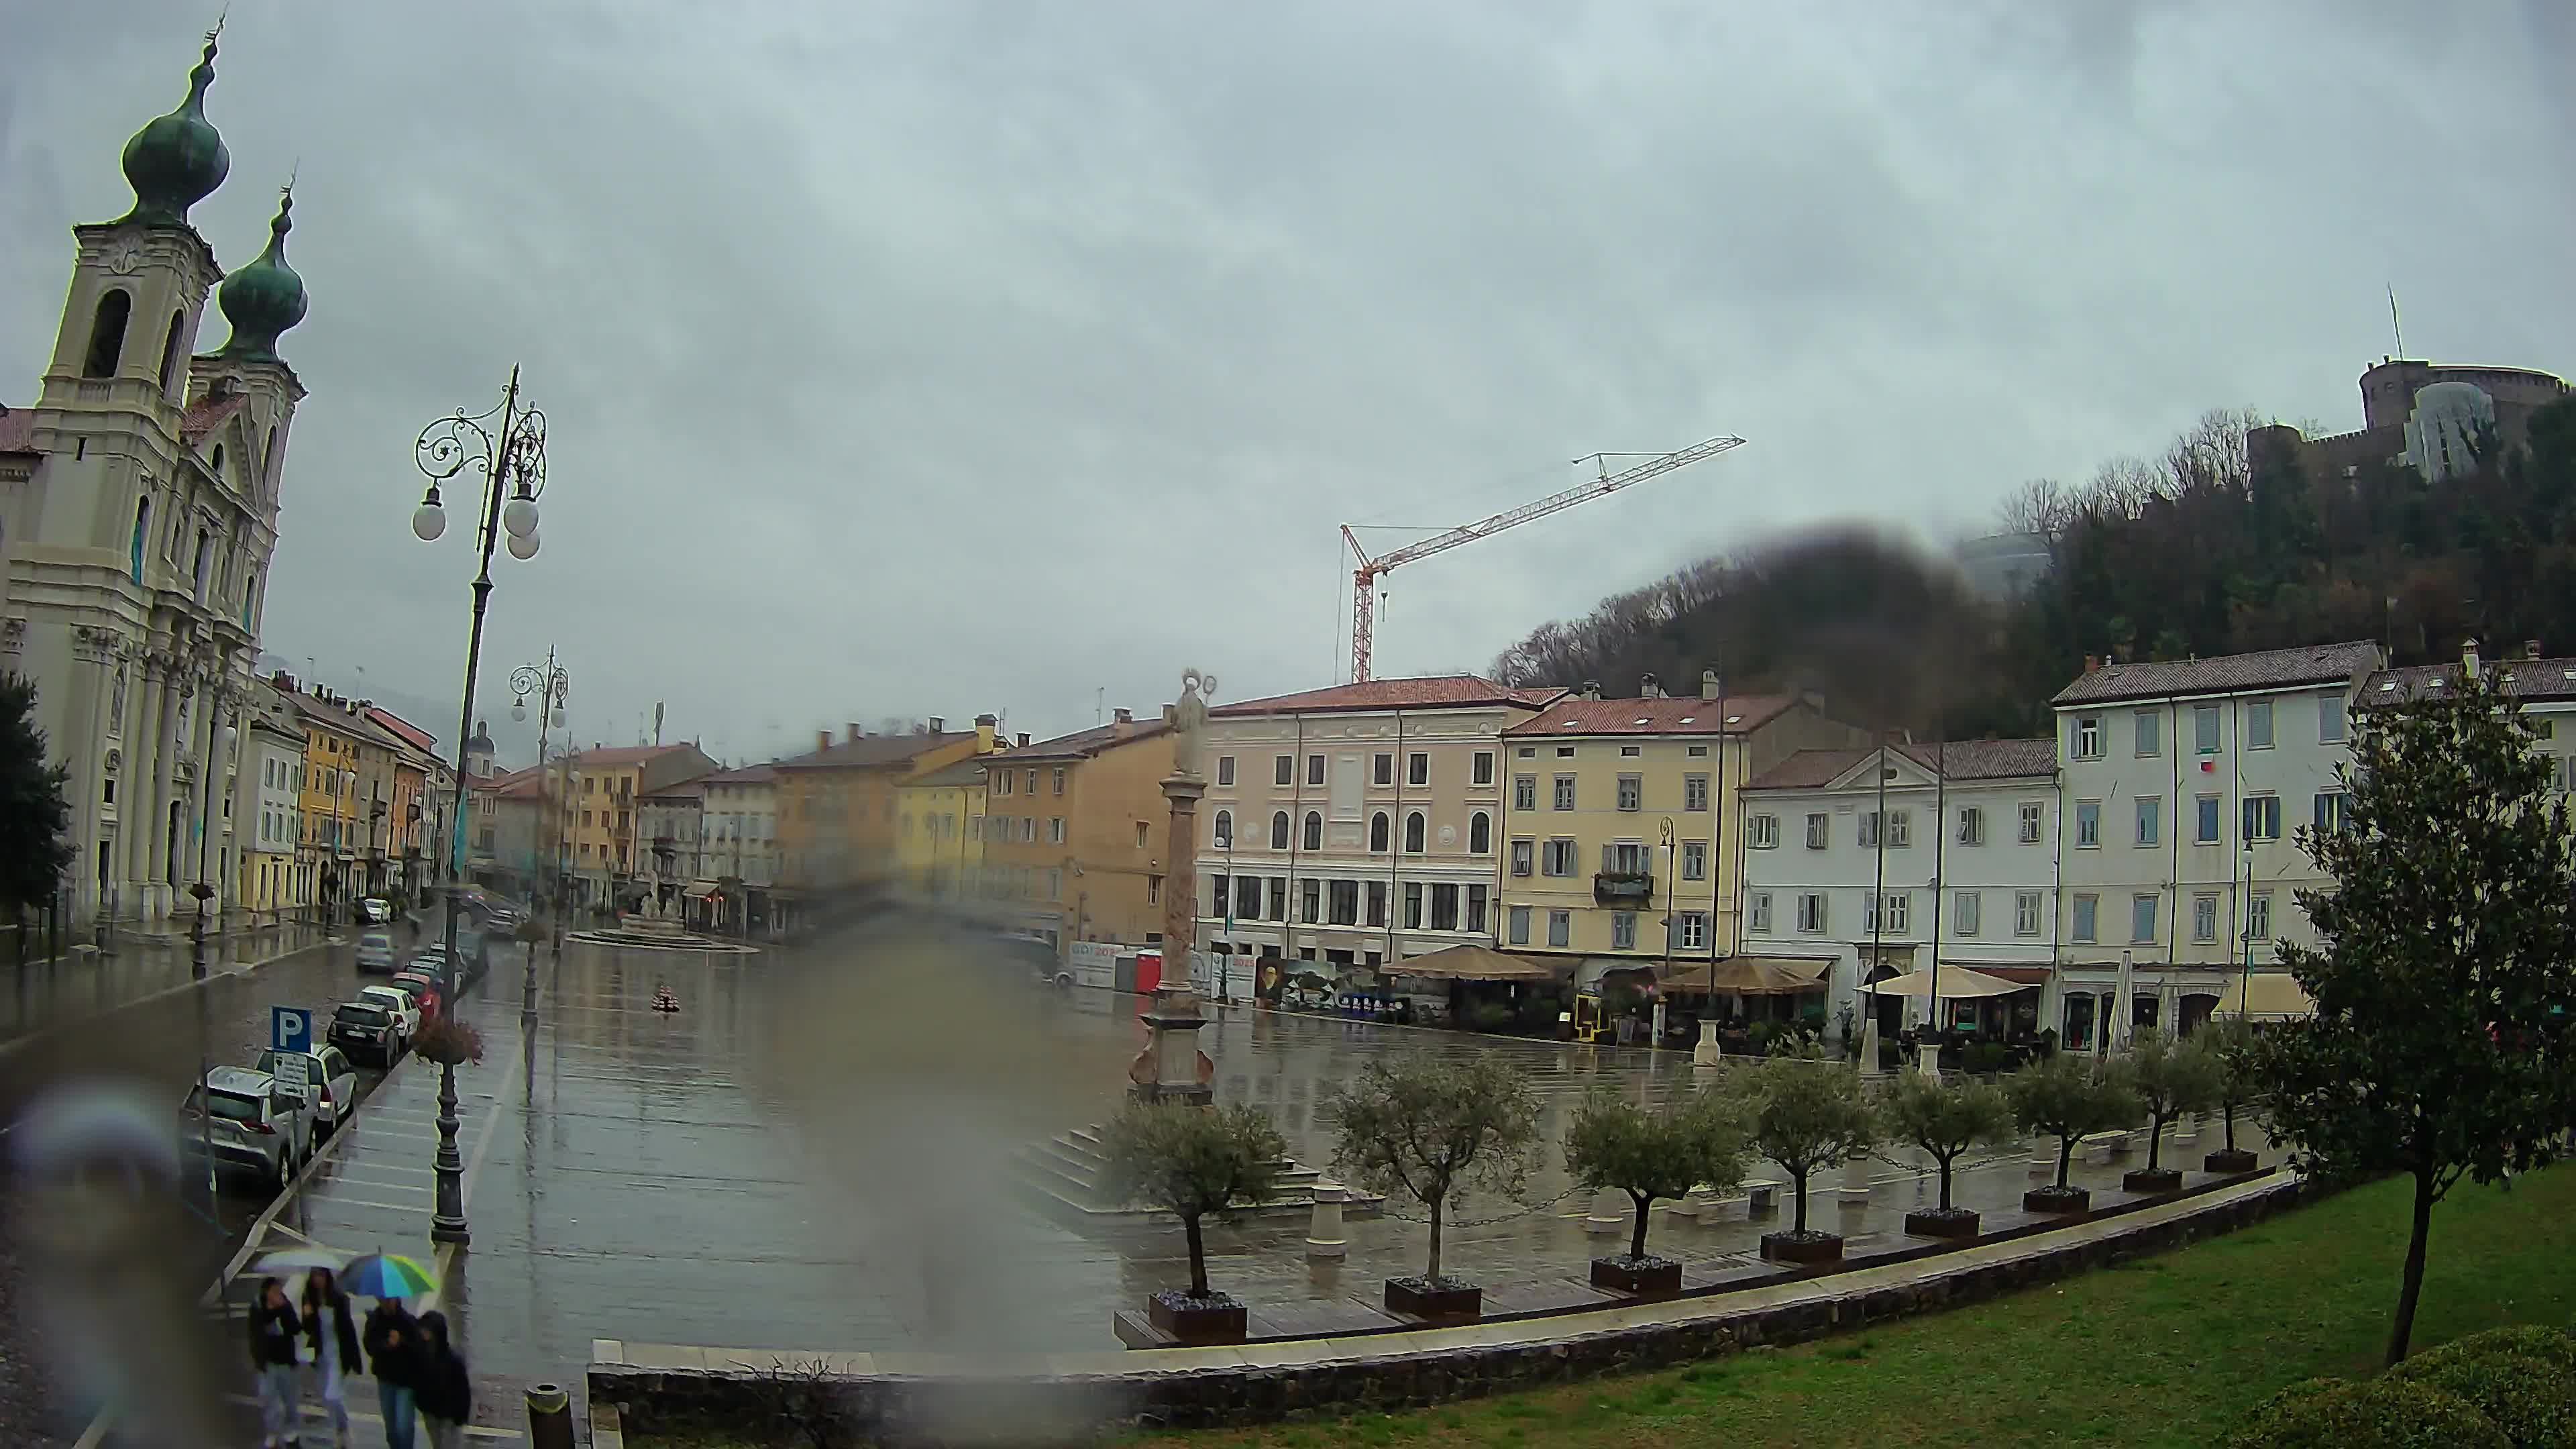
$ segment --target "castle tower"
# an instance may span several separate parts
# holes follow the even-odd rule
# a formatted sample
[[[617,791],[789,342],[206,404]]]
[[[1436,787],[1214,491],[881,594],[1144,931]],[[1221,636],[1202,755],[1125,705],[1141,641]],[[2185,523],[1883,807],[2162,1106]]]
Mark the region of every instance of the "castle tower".
[[[186,891],[201,878],[218,891],[214,909],[237,897],[232,822],[247,817],[237,803],[238,714],[256,653],[259,602],[275,540],[277,482],[288,421],[304,392],[276,351],[277,338],[304,314],[303,286],[283,260],[289,209],[282,203],[268,251],[222,288],[234,340],[213,356],[194,355],[206,302],[223,274],[187,212],[224,182],[230,158],[205,108],[218,46],[210,34],[180,106],[144,126],[125,146],[121,161],[136,202],[116,221],[74,227],[77,250],[56,344],[33,408],[0,417],[0,560],[5,562],[5,610],[0,610],[0,667],[32,677],[50,750],[68,770],[77,860],[66,886],[76,920],[104,913],[149,921],[193,908]]]

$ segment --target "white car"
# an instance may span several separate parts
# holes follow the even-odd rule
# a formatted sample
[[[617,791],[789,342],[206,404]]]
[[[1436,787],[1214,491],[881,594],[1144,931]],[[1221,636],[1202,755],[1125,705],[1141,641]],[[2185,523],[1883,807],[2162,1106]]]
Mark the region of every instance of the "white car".
[[[387,985],[370,985],[363,988],[353,1000],[381,1005],[392,1017],[396,1027],[397,1041],[394,1054],[398,1056],[416,1036],[421,1025],[422,1015],[418,1001],[404,988]]]
[[[326,1043],[306,1053],[305,1081],[314,1089],[308,1094],[301,1094],[282,1077],[277,1084],[281,1095],[310,1095],[315,1117],[316,1135],[328,1135],[337,1131],[355,1105],[357,1093],[357,1073],[342,1049]],[[276,1075],[281,1054],[274,1050],[263,1051],[254,1064],[254,1071]]]

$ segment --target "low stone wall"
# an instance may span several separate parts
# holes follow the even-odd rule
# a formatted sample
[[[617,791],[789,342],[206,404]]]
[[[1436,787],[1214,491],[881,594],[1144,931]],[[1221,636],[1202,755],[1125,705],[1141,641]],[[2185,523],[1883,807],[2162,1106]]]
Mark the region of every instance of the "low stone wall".
[[[1775,1290],[1750,1292],[1739,1308],[1721,1298],[1623,1306],[1547,1319],[1552,1336],[1482,1343],[1477,1327],[1388,1335],[1382,1352],[1353,1352],[1354,1340],[1131,1354],[1052,1355],[979,1363],[974,1377],[942,1371],[962,1361],[915,1354],[776,1353],[599,1343],[589,1375],[590,1400],[616,1406],[633,1432],[668,1424],[719,1425],[754,1435],[783,1424],[782,1407],[830,1383],[838,1411],[863,1441],[912,1444],[1069,1443],[1117,1430],[1235,1426],[1367,1411],[1392,1412],[1464,1398],[1689,1362],[1757,1346],[1794,1344],[1863,1325],[1958,1306],[2234,1230],[2317,1197],[2320,1187],[2289,1178],[2164,1216],[2142,1213],[2020,1240],[1995,1255],[1969,1249],[1904,1265],[1913,1275],[1892,1283],[1867,1273],[1809,1279]],[[1481,1326],[1531,1330],[1535,1323]]]

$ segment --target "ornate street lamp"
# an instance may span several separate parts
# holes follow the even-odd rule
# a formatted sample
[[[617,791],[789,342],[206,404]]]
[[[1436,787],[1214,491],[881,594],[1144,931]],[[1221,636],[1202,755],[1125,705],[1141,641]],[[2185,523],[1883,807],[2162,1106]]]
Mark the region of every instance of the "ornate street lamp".
[[[520,401],[518,368],[514,367],[499,407],[477,415],[460,412],[429,424],[415,441],[415,463],[431,482],[412,518],[413,533],[424,542],[437,541],[446,527],[439,485],[471,470],[483,474],[484,491],[477,517],[478,572],[472,584],[471,624],[456,749],[453,815],[463,819],[469,775],[466,748],[471,735],[482,636],[492,582],[492,553],[505,536],[511,556],[525,561],[538,553],[538,498],[544,489],[546,420],[541,410]],[[470,1239],[462,1198],[463,1159],[459,1150],[455,1063],[441,1063],[432,1239],[464,1245]],[[456,1001],[456,962],[462,895],[457,862],[450,859],[441,964],[443,1001]]]
[[[568,674],[557,661],[555,650],[551,646],[544,666],[522,665],[513,671],[510,682],[514,696],[512,719],[525,720],[527,700],[533,695],[538,698],[540,727],[539,774],[540,800],[550,834],[560,831],[560,823],[553,800],[544,787],[550,729],[565,722],[564,704],[568,696]],[[532,1042],[536,1020],[533,942],[523,944],[523,996],[521,1016],[523,1032]],[[550,913],[553,957],[559,961],[562,933],[560,898]]]

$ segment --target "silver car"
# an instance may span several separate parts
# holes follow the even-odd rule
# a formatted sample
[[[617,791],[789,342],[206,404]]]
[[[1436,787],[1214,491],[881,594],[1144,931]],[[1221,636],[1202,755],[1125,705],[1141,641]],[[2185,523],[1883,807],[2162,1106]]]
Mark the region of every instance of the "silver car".
[[[312,1106],[282,1087],[270,1073],[236,1067],[212,1068],[202,1089],[193,1084],[181,1105],[177,1127],[182,1158],[201,1164],[210,1149],[217,1172],[251,1177],[265,1185],[282,1189],[311,1151],[313,1139]],[[201,1100],[211,1102],[211,1113],[201,1107]]]
[[[304,1081],[310,1084],[316,1136],[328,1136],[336,1132],[354,1108],[357,1091],[357,1074],[346,1054],[337,1047],[326,1044],[300,1055],[306,1060]],[[254,1071],[276,1074],[280,1052],[270,1050],[262,1052],[254,1064]],[[281,1079],[280,1090],[293,1095],[298,1089]]]

